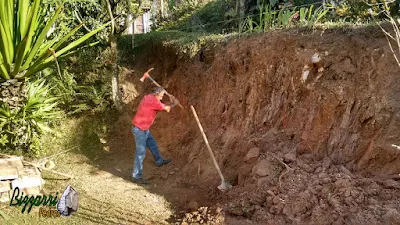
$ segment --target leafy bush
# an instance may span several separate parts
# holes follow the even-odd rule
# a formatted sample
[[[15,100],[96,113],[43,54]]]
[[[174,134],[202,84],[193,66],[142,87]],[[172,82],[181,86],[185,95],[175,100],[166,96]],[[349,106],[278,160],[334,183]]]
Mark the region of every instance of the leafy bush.
[[[10,107],[9,103],[4,101],[0,102],[0,148],[5,152],[28,153],[34,155],[38,155],[40,151],[40,137],[43,133],[51,131],[49,126],[50,122],[61,117],[61,112],[57,108],[57,98],[51,97],[49,91],[50,87],[46,85],[44,79],[40,79],[32,82],[27,82],[26,95],[26,103],[21,107]]]
[[[156,24],[156,30],[177,30],[191,32],[209,32],[218,33],[225,32],[231,28],[235,24],[233,20],[233,16],[227,12],[231,11],[234,7],[234,2],[229,0],[216,0],[218,1],[213,1],[206,4],[199,3],[196,1],[186,1],[182,4],[178,6],[173,8],[171,15],[163,21]]]
[[[44,9],[44,13],[48,18],[56,10],[59,5],[64,4],[64,8],[62,13],[59,16],[51,32],[51,36],[64,36],[70,31],[71,27],[75,27],[82,23],[84,23],[82,30],[78,30],[75,36],[71,37],[71,41],[72,40],[87,33],[91,30],[95,29],[103,24],[106,20],[107,13],[105,13],[102,6],[100,1],[86,0],[43,0],[42,8]],[[97,33],[93,39],[103,42],[107,40],[110,28],[106,28],[101,31]]]
[[[111,92],[111,77],[114,72],[116,73],[120,72],[114,68],[109,68],[109,64],[117,64],[109,62],[109,51],[98,47],[88,49],[84,50],[64,61],[59,64],[63,69],[61,73],[57,75],[57,69],[52,67],[45,70],[41,73],[40,77],[46,79],[51,87],[51,94],[59,99],[59,107],[68,114],[73,114],[91,110],[100,111],[104,109],[111,104],[110,94]]]
[[[396,8],[398,11],[398,1],[374,0],[365,0],[361,1],[357,0],[341,0],[338,4],[334,4],[330,5],[335,9],[335,16],[340,17],[338,18],[343,18],[349,21],[369,21],[371,18],[371,16],[380,16],[385,17],[381,14],[382,10],[382,7],[386,5],[388,8],[384,10],[392,11],[391,9],[395,10]],[[399,12],[394,12],[397,13]]]
[[[86,34],[112,19],[107,12],[107,7],[105,1],[93,0],[43,0],[43,6],[46,10],[47,14],[51,14],[56,9],[58,5],[63,4],[65,5],[63,12],[59,17],[54,28],[53,36],[61,35],[62,36],[69,32],[71,27],[75,27],[83,22],[82,30],[81,28],[72,39],[77,38]],[[128,26],[129,22],[127,16],[129,10],[128,7],[128,1],[125,0],[121,1],[110,0],[111,9],[115,22],[115,34],[120,34],[124,32]],[[107,43],[111,30],[110,26],[105,28],[92,37],[92,41],[99,41],[102,43]],[[137,3],[137,1],[131,1],[130,10],[133,15],[137,15],[141,12]],[[147,1],[144,0],[143,3]]]
[[[156,31],[151,33],[141,34],[135,35],[135,47],[132,54],[139,55],[144,58],[152,56],[153,52],[148,50],[150,45],[154,50],[162,46],[163,49],[172,49],[171,53],[172,52],[177,53],[176,57],[190,58],[195,56],[198,52],[203,47],[207,44],[217,43],[217,42],[221,43],[235,35],[230,35],[228,36],[220,34],[214,34],[194,32],[170,31]],[[129,35],[120,37],[120,42],[125,42],[129,37]]]
[[[66,69],[60,74],[55,76],[56,70],[48,69],[44,71],[42,77],[46,79],[50,86],[52,87],[50,91],[52,96],[58,97],[59,107],[64,110],[67,111],[71,110],[71,105],[73,105],[75,101],[77,83],[74,74],[69,73]]]

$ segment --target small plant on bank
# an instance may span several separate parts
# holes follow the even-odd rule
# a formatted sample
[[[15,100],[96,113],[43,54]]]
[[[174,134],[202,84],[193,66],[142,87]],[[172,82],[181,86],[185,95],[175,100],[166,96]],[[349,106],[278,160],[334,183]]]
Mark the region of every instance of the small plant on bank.
[[[389,4],[394,2],[388,2],[384,0],[382,6],[380,13],[376,14],[373,10],[369,10],[369,12],[372,17],[385,35],[386,38],[391,51],[396,61],[400,68],[400,62],[399,58],[400,52],[400,31],[399,27],[400,23],[400,19],[398,18],[394,18],[391,13]],[[376,16],[380,14],[382,14],[385,18],[386,21],[390,23],[393,29],[394,34],[391,34],[390,31],[389,31],[382,27],[381,23],[375,19],[375,15]]]
[[[315,9],[314,5],[311,5],[309,8],[303,7],[298,10],[296,8],[290,9],[291,8],[286,9],[284,8],[280,10],[273,10],[270,4],[265,6],[260,6],[259,9],[258,22],[255,21],[254,17],[248,16],[245,20],[242,26],[239,31],[240,33],[247,32],[265,32],[269,30],[275,29],[286,28],[294,26],[313,26],[322,20],[329,11],[329,9],[325,9],[321,6]]]

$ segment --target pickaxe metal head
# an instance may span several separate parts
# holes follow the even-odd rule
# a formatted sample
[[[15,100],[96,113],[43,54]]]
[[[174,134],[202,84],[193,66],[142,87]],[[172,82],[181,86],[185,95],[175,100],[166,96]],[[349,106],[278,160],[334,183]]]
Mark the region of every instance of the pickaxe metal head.
[[[150,68],[148,71],[143,74],[142,78],[139,79],[141,80],[139,81],[144,82],[145,79],[149,77],[150,77],[149,72],[153,70],[155,68]]]

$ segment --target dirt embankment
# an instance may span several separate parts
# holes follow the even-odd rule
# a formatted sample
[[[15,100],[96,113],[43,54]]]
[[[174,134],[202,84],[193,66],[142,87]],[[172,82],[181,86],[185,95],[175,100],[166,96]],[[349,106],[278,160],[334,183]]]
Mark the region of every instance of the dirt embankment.
[[[138,78],[145,69],[139,65],[155,65],[154,77],[182,102],[186,109],[175,109],[171,114],[161,114],[152,130],[166,154],[170,154],[181,167],[179,178],[196,185],[199,192],[192,192],[202,206],[218,202],[224,205],[227,224],[239,224],[249,218],[253,223],[286,224],[400,224],[400,182],[400,159],[399,155],[400,137],[400,70],[387,46],[386,40],[378,28],[363,28],[362,30],[303,33],[297,31],[272,33],[231,41],[224,46],[204,48],[195,58],[183,60],[167,50],[153,47],[153,55],[139,59],[134,76]],[[220,182],[190,110],[190,104],[195,107],[223,173],[234,186],[231,191],[221,194],[215,188]],[[140,90],[144,85],[135,81]],[[126,80],[133,82],[133,75]],[[287,170],[283,163],[292,168]],[[151,86],[146,83],[145,90]]]

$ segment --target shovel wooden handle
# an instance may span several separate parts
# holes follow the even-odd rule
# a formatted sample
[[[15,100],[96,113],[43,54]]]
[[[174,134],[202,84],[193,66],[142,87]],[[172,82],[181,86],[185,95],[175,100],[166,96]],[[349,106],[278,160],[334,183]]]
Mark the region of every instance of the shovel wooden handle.
[[[200,122],[194,107],[192,106],[191,105],[191,109],[193,113],[198,125],[201,132],[204,140],[206,144],[208,150],[212,158],[214,164],[223,183],[225,182],[225,180],[221,171],[219,167],[212,151],[207,138],[205,134],[202,126]]]

